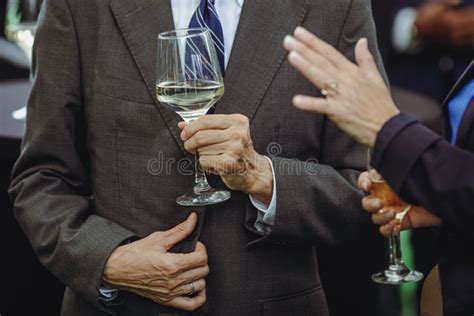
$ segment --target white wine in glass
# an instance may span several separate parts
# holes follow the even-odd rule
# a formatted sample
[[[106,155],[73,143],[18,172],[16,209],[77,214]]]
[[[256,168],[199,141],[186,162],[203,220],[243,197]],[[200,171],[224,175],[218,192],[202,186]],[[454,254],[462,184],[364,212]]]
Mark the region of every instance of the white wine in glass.
[[[199,80],[201,81],[183,82],[164,82],[157,84],[157,88],[156,88],[158,100],[180,115],[185,121],[191,121],[205,115],[208,111],[224,94],[224,86],[222,82],[205,80]]]
[[[206,114],[209,110],[224,95],[224,83],[214,44],[208,29],[202,28],[191,28],[162,33],[158,35],[157,75],[156,86],[156,95],[161,104],[174,111],[187,123],[191,122]],[[210,186],[204,173],[199,166],[199,159],[196,153],[195,162],[195,185],[193,191],[177,198],[177,204],[184,206],[199,206],[215,204],[223,202],[230,198],[230,192],[223,190],[216,190]]]

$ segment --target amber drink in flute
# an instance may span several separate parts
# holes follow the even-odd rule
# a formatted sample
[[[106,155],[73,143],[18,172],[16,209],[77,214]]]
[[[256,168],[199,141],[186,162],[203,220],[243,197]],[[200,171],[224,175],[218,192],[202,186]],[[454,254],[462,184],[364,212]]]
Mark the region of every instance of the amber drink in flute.
[[[423,274],[419,272],[410,270],[405,264],[403,260],[401,247],[400,246],[400,237],[399,233],[394,233],[389,239],[390,260],[388,268],[381,272],[377,273],[372,276],[372,280],[377,283],[395,285],[419,281],[423,278]],[[406,214],[410,211],[411,205],[399,198],[399,197],[390,187],[386,182],[375,170],[369,171],[369,176],[372,183],[370,191],[371,195],[383,201],[384,209],[392,209],[396,214],[396,219],[402,222]]]

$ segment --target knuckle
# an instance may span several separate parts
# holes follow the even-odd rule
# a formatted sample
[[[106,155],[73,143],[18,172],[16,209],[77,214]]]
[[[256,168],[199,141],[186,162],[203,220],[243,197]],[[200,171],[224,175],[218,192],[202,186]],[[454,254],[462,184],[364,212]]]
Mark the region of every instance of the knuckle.
[[[205,255],[204,253],[201,260],[202,264],[203,264],[207,265],[208,263],[208,259],[207,252]]]
[[[238,129],[236,129],[232,131],[230,135],[231,139],[235,140],[239,140],[242,139],[242,132]]]
[[[374,215],[373,219],[374,223],[378,225],[382,225],[384,222],[381,218],[380,216],[376,215]]]
[[[206,138],[204,133],[201,131],[196,133],[194,139],[195,137],[195,141],[197,145],[203,145],[205,142],[205,138]]]
[[[240,157],[243,155],[244,151],[244,147],[242,143],[240,141],[239,143],[235,143],[232,147],[232,151],[235,156]]]
[[[181,223],[176,226],[176,231],[182,233],[180,232],[184,232],[186,229],[186,228],[185,224]]]
[[[193,147],[192,147],[190,142],[189,141],[185,141],[187,142],[184,142],[184,146],[185,150],[189,152],[189,151],[193,150]]]
[[[173,275],[177,273],[178,269],[176,263],[172,262],[169,262],[165,264],[163,268],[165,275]]]
[[[235,114],[235,120],[242,124],[248,124],[249,120],[247,116],[240,114]]]
[[[165,286],[165,290],[168,291],[170,291],[176,288],[177,286],[178,285],[176,280],[174,279],[168,279],[166,282]]]
[[[169,288],[165,287],[166,288],[161,289],[161,292],[160,290],[162,297],[169,299],[167,298],[170,298],[171,294],[171,290]]]

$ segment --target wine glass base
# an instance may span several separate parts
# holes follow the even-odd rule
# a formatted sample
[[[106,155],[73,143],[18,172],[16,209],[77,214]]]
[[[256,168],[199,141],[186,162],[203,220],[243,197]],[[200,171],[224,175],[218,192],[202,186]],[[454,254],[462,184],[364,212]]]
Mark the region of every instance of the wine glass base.
[[[388,285],[397,285],[401,284],[417,282],[423,279],[424,275],[420,272],[414,271],[410,271],[406,274],[400,275],[392,273],[393,271],[389,270],[372,275],[372,280],[376,283]]]
[[[220,203],[227,201],[231,197],[231,193],[227,191],[223,190],[216,190],[212,188],[204,192],[197,194],[193,192],[193,193],[186,194],[177,198],[175,202],[179,205],[188,207],[212,205]]]

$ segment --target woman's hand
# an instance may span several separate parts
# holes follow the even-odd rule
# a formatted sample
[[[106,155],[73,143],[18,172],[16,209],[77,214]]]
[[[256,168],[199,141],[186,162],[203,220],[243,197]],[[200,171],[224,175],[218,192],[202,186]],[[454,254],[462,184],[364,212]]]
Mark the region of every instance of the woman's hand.
[[[397,233],[403,230],[425,227],[437,226],[441,225],[441,220],[440,218],[421,207],[412,206],[401,222],[395,218],[396,212],[389,208],[384,206],[381,200],[369,195],[363,199],[362,203],[363,209],[372,214],[372,220],[376,225],[380,225],[380,233],[387,238],[394,233]],[[365,172],[360,175],[358,182],[359,187],[366,192],[370,192],[370,188],[372,184],[368,172]]]
[[[299,27],[295,31],[293,36],[288,35],[284,41],[284,47],[290,52],[288,58],[290,63],[326,95],[326,98],[296,95],[293,100],[293,104],[300,109],[325,114],[343,130],[357,141],[370,147],[374,146],[377,134],[385,123],[399,112],[392,99],[389,91],[368,49],[367,39],[361,39],[357,44],[355,50],[357,65],[353,64],[335,49],[303,28]]]

